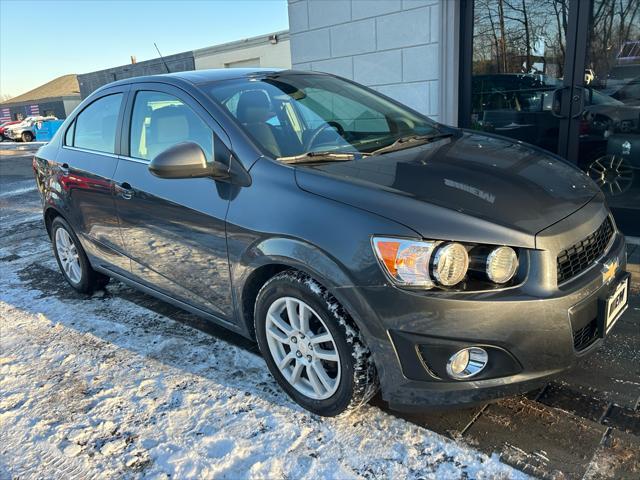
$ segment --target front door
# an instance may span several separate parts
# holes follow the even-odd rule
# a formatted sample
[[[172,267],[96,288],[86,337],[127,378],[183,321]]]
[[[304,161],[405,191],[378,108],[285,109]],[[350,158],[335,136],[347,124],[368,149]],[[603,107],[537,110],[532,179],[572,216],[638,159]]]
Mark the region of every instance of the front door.
[[[198,143],[210,161],[222,146],[213,128],[207,121],[207,113],[186,94],[179,89],[161,84],[141,84],[132,88],[127,110],[122,147],[126,155],[121,156],[115,175],[116,204],[126,250],[131,259],[131,274],[136,280],[161,292],[214,315],[224,320],[232,320],[232,307],[230,277],[227,255],[225,221],[228,204],[224,186],[209,178],[177,179],[164,179],[156,177],[148,170],[149,161],[166,149],[180,142],[191,141]]]
[[[619,227],[628,235],[640,235],[640,126],[640,102],[638,93],[640,77],[640,0],[470,0],[463,3],[463,43],[460,114],[460,125],[507,136],[536,145],[562,156],[589,173],[605,192]],[[472,32],[468,38],[464,32]]]

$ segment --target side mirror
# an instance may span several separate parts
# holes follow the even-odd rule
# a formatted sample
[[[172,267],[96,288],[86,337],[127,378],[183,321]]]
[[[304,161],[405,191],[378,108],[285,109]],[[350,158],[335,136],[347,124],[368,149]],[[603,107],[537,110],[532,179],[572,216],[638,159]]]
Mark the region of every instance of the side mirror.
[[[197,178],[210,177],[219,180],[230,180],[229,168],[221,163],[215,161],[211,163],[207,161],[205,154],[200,146],[193,142],[182,142],[167,149],[156,156],[150,163],[148,167],[151,173],[158,177],[168,179]]]

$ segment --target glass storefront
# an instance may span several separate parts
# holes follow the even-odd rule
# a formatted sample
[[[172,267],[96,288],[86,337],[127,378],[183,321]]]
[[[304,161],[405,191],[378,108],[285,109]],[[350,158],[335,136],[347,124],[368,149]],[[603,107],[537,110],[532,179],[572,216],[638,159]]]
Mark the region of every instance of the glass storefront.
[[[598,183],[606,195],[621,229],[629,235],[640,235],[640,0],[473,0],[472,22],[473,39],[470,53],[471,90],[463,118],[471,128],[504,135],[537,145],[560,155],[577,164]]]

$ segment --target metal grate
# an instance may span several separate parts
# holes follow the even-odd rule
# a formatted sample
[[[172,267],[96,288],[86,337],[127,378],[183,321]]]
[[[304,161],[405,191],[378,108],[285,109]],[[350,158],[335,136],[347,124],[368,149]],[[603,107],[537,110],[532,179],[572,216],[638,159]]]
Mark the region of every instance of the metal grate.
[[[567,249],[560,252],[557,257],[557,276],[559,284],[578,275],[590,267],[604,252],[612,236],[614,231],[612,223],[608,216],[598,229],[586,238]]]
[[[597,339],[598,335],[597,319],[593,319],[592,321],[585,326],[573,332],[574,347],[577,352],[583,350],[589,346]]]

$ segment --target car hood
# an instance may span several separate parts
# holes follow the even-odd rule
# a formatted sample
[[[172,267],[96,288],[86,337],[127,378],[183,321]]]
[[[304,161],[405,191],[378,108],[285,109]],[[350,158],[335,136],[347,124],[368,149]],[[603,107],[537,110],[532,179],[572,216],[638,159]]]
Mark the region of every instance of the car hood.
[[[536,233],[572,214],[600,193],[598,187],[577,168],[538,148],[503,138],[465,131],[458,131],[454,136],[425,145],[376,156],[348,161],[296,167],[297,183],[303,190],[364,209],[402,223],[427,238],[512,244],[518,246],[534,247]]]

